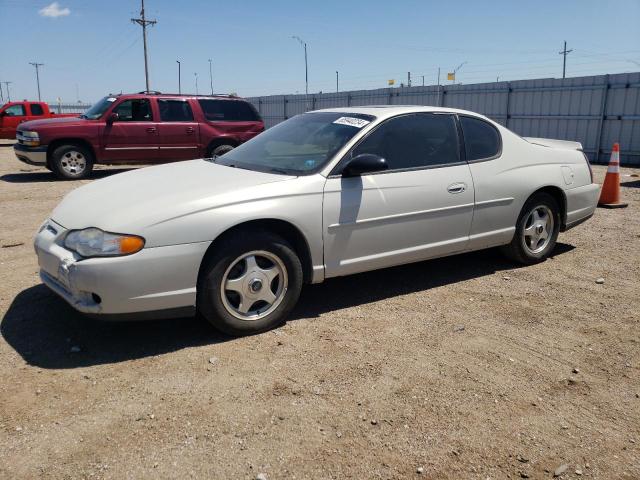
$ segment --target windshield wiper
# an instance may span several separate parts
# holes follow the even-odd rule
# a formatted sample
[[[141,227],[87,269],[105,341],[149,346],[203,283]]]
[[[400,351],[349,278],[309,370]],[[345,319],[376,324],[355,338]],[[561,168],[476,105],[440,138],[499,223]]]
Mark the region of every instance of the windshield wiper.
[[[273,167],[269,169],[269,172],[278,173],[286,175],[287,175],[291,174],[287,171],[283,169],[275,167]]]

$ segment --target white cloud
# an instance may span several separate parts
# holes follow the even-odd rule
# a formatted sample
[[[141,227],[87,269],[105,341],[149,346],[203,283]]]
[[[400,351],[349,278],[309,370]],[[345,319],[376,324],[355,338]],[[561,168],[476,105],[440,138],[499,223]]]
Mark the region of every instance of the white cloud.
[[[61,8],[58,2],[54,1],[54,2],[47,6],[39,10],[39,14],[44,17],[48,17],[55,18],[62,16],[68,16],[71,12],[69,8]]]

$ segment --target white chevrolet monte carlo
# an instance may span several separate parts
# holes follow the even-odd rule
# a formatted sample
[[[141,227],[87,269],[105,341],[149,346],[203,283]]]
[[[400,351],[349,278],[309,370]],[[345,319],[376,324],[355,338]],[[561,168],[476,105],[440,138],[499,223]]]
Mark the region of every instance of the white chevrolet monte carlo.
[[[599,191],[579,142],[522,138],[493,121],[472,112],[435,107],[383,106],[331,109],[302,114],[281,123],[221,157],[161,165],[127,172],[87,184],[69,193],[40,228],[35,240],[42,281],[79,311],[105,318],[180,316],[198,311],[219,330],[235,336],[260,332],[281,324],[296,303],[304,283],[318,283],[329,278],[501,245],[510,258],[528,265],[544,260],[553,249],[559,233],[580,223],[594,214]]]

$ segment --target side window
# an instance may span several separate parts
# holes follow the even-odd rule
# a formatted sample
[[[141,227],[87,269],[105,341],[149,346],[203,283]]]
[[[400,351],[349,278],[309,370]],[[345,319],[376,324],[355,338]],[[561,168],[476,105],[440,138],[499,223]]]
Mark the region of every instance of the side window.
[[[193,121],[194,117],[190,106],[188,102],[183,100],[175,100],[159,99],[158,104],[160,112],[161,121],[172,122],[180,122]]]
[[[497,129],[490,124],[480,119],[464,116],[459,116],[464,138],[466,158],[467,161],[479,160],[494,157],[500,152],[501,146],[501,138]]]
[[[245,101],[233,100],[200,99],[198,101],[204,113],[206,119],[210,121],[260,121],[259,116],[251,104]]]
[[[130,100],[126,100],[116,106],[112,113],[118,113],[118,121],[138,121],[136,122],[153,121],[149,99],[132,99]]]
[[[39,116],[44,115],[44,110],[42,106],[43,105],[33,103],[31,104],[30,105],[31,115],[35,116]]]
[[[353,156],[363,153],[373,153],[385,158],[390,170],[413,168],[450,164],[459,162],[459,151],[455,121],[453,115],[431,114],[410,114],[391,119],[384,123],[364,140],[353,152]]]
[[[13,105],[9,107],[5,110],[5,115],[8,116],[25,116],[25,110],[23,105],[19,104],[17,105]]]

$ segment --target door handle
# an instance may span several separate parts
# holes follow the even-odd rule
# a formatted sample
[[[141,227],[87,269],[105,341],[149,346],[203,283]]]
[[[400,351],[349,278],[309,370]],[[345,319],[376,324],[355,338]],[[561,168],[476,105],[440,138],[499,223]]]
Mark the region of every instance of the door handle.
[[[195,132],[195,129],[192,127],[187,127],[186,132],[186,133],[190,134]]]
[[[455,194],[464,192],[466,189],[466,184],[462,183],[454,183],[447,187],[447,191],[450,193]]]
[[[154,127],[149,127],[145,130],[149,133],[154,133],[156,132],[156,128]]]

